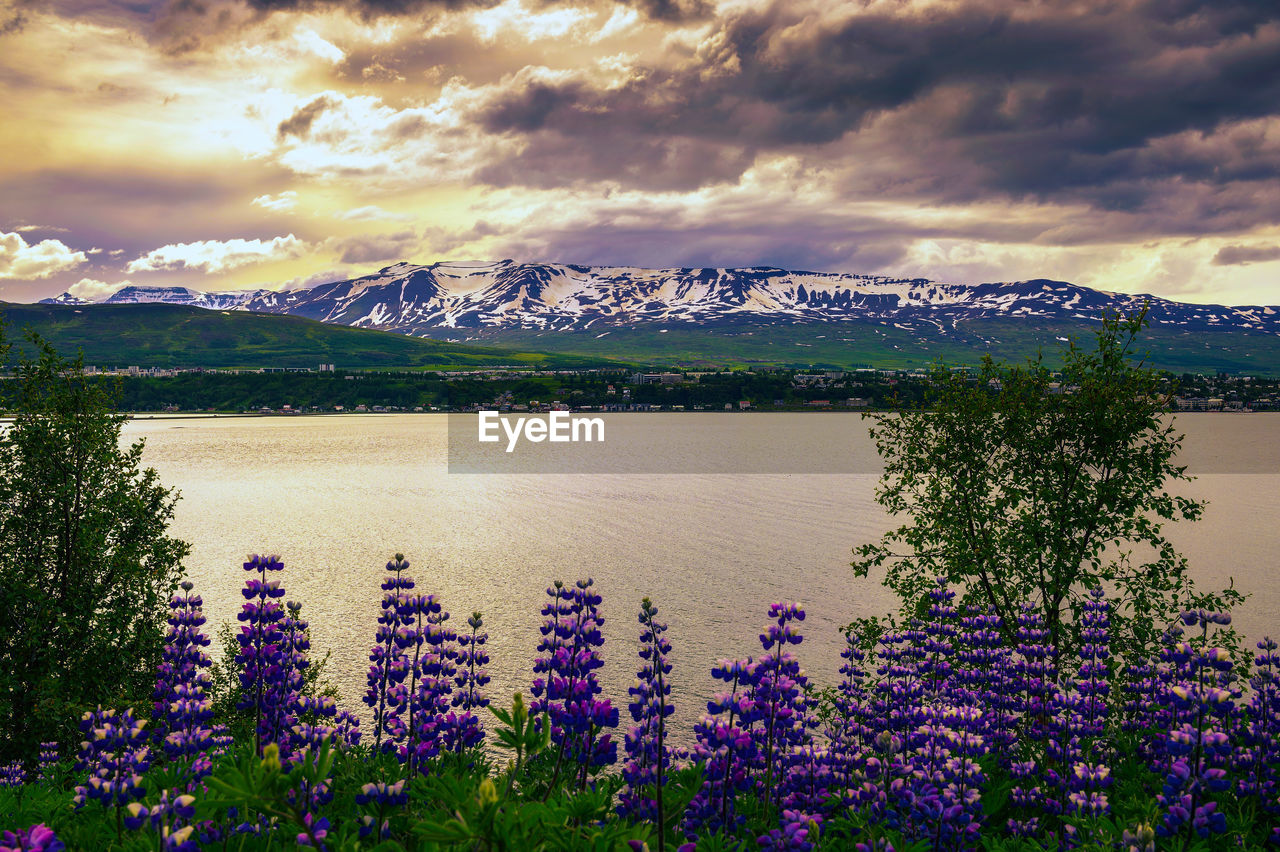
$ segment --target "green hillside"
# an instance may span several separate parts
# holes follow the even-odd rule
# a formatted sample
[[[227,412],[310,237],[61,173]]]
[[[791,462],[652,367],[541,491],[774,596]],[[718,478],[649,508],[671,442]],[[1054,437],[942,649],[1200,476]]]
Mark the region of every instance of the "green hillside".
[[[331,362],[341,369],[460,369],[504,365],[531,368],[565,368],[635,364],[693,366],[873,367],[903,369],[922,367],[939,358],[954,364],[975,364],[988,352],[998,359],[1018,362],[1040,350],[1055,357],[1065,336],[1089,341],[1096,323],[1003,319],[963,320],[943,332],[932,325],[914,329],[864,322],[699,326],[680,324],[584,331],[484,330],[478,340],[458,343],[322,323],[294,316],[211,310],[157,303],[85,306],[0,304],[0,314],[9,322],[8,338],[20,342],[22,327],[32,327],[64,353],[84,352],[86,363],[102,367],[121,366],[226,367],[230,368],[309,367]],[[1184,330],[1156,325],[1144,334],[1152,366],[1174,372],[1225,373],[1280,377],[1280,337],[1238,330]]]
[[[799,323],[793,325],[723,326],[668,325],[662,328],[613,329],[602,336],[596,328],[588,332],[504,330],[482,337],[483,342],[585,356],[607,357],[645,364],[695,366],[701,364],[760,366],[909,369],[923,367],[940,358],[952,364],[977,364],[987,352],[999,360],[1019,362],[1042,350],[1051,361],[1063,345],[1059,338],[1073,338],[1090,345],[1096,322],[1054,322],[1032,319],[977,319],[961,321],[943,333],[931,325],[914,330],[871,322]],[[1143,339],[1152,366],[1174,372],[1225,373],[1280,377],[1280,336],[1239,330],[1185,330],[1158,326],[1147,329]]]
[[[198,367],[215,368],[314,367],[321,363],[333,363],[340,369],[413,368],[457,369],[504,365],[532,368],[567,368],[600,365],[602,357],[518,351],[514,349],[466,345],[407,337],[399,334],[327,324],[295,316],[219,311],[159,303],[81,306],[0,303],[0,314],[8,324],[6,335],[19,350],[30,349],[21,332],[29,326],[68,356],[83,350],[85,363],[101,367],[122,366]]]

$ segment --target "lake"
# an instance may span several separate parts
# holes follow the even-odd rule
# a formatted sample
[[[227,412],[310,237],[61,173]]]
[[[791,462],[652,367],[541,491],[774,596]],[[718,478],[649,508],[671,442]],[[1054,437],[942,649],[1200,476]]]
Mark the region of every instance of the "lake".
[[[891,522],[873,498],[877,477],[866,421],[854,414],[606,414],[610,441],[669,452],[672,470],[707,470],[707,454],[748,458],[764,452],[775,455],[769,470],[812,471],[814,454],[824,454],[839,473],[450,474],[448,421],[460,415],[375,415],[142,419],[125,425],[125,439],[146,438],[145,461],[182,494],[171,533],[192,542],[188,573],[204,597],[211,630],[233,619],[241,604],[242,563],[249,552],[278,553],[286,564],[280,579],[312,624],[314,650],[332,652],[330,671],[348,709],[360,710],[386,561],[397,550],[406,554],[421,592],[439,594],[459,627],[472,610],[482,610],[490,640],[490,695],[503,702],[530,682],[545,588],[554,580],[594,577],[606,619],[602,683],[625,717],[626,689],[635,676],[638,604],[647,594],[669,624],[678,728],[692,725],[713,689],[709,668],[716,658],[756,654],[769,603],[798,599],[809,613],[798,655],[816,682],[833,685],[838,678],[840,627],[855,617],[886,613],[895,603],[876,578],[856,580],[849,566],[852,546],[874,540]],[[1230,579],[1253,598],[1234,615],[1246,635],[1280,634],[1280,592],[1273,567],[1280,549],[1280,415],[1195,414],[1176,421],[1187,435],[1185,461],[1198,478],[1181,492],[1210,502],[1201,522],[1172,526],[1171,537],[1189,559],[1197,582],[1222,586]],[[696,454],[671,439],[693,430],[701,437]]]

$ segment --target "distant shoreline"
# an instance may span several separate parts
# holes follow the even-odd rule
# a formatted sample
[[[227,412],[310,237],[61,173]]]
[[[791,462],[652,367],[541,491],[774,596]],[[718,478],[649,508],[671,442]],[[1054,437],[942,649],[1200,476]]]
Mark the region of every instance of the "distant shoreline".
[[[284,412],[148,412],[122,412],[131,419],[164,420],[242,418],[281,418],[350,416],[441,415],[447,416],[466,415],[477,415],[482,411],[493,411],[497,409],[482,409],[463,411],[388,411],[384,412],[324,411],[288,413]],[[603,411],[570,409],[571,413],[596,415],[611,414],[786,414],[855,414],[860,415],[890,413],[901,409],[794,408],[770,409],[719,410],[715,409],[672,411],[653,410],[645,411]],[[1177,415],[1263,415],[1280,413],[1273,410],[1248,410],[1170,411],[1165,413]],[[500,411],[501,414],[528,415],[550,413],[545,411],[523,411]],[[0,422],[11,421],[12,417],[0,417]]]

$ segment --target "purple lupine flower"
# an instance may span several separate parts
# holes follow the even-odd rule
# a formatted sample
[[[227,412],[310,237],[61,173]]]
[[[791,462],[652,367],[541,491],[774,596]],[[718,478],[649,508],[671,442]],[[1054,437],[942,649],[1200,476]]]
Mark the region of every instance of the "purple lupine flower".
[[[757,842],[765,852],[783,852],[783,850],[794,850],[794,852],[808,852],[814,848],[814,842],[818,837],[822,820],[818,815],[787,809],[782,812],[781,828],[772,830],[765,835],[758,838]]]
[[[1158,661],[1150,658],[1139,658],[1126,665],[1126,676],[1121,686],[1122,701],[1120,728],[1132,736],[1136,742],[1135,757],[1149,763],[1155,760],[1157,753],[1155,746],[1157,742],[1163,743],[1163,733],[1169,726],[1160,727],[1160,717],[1168,712],[1162,699],[1166,686],[1162,677]],[[1161,644],[1169,644],[1167,639]]]
[[[283,570],[283,563],[275,556],[261,556],[254,553],[243,566],[246,571],[258,573],[258,577],[247,580],[242,594],[247,601],[237,617],[243,624],[237,638],[240,648],[236,658],[241,670],[239,676],[243,697],[236,708],[254,711],[255,749],[260,755],[267,744],[280,743],[292,723],[288,698],[284,682],[285,671],[282,650],[284,638],[280,625],[286,615],[279,601],[285,593],[278,580],[267,580],[268,572]]]
[[[1108,713],[1109,679],[1109,607],[1101,587],[1091,591],[1082,607],[1080,633],[1082,642],[1080,650],[1081,663],[1077,677],[1070,692],[1059,692],[1054,701],[1058,711],[1054,717],[1047,743],[1047,758],[1050,764],[1045,773],[1045,780],[1053,789],[1045,801],[1046,809],[1055,814],[1090,819],[1108,814],[1111,810],[1106,791],[1113,781],[1108,764],[1112,756],[1103,737]]]
[[[1167,695],[1174,709],[1177,725],[1167,734],[1167,761],[1163,789],[1157,800],[1164,812],[1155,833],[1163,837],[1182,836],[1189,843],[1195,835],[1203,838],[1226,831],[1225,815],[1219,811],[1215,795],[1230,787],[1226,769],[1231,755],[1230,736],[1214,724],[1224,722],[1232,710],[1239,692],[1230,687],[1231,657],[1224,650],[1207,645],[1209,625],[1229,623],[1229,614],[1200,611],[1183,613],[1182,620],[1189,627],[1200,626],[1201,634],[1197,643],[1181,642],[1171,649],[1169,657],[1184,678],[1169,688]]]
[[[85,713],[79,726],[86,738],[81,745],[78,768],[89,773],[86,784],[76,787],[73,803],[77,809],[83,808],[90,800],[97,800],[106,808],[121,809],[146,795],[142,776],[149,768],[150,753],[147,743],[146,720],[135,718],[131,709],[120,712],[100,709]]]
[[[323,745],[327,744],[340,748],[349,747],[358,744],[360,738],[359,721],[347,711],[340,711],[331,696],[313,696],[299,698],[296,705],[298,721],[291,727],[291,747],[301,753],[311,750],[317,750]]]
[[[474,747],[483,742],[484,736],[483,726],[475,711],[488,707],[490,702],[482,689],[490,680],[485,667],[491,661],[484,647],[489,634],[478,632],[483,625],[482,614],[474,611],[466,622],[471,631],[457,634],[456,670],[452,702],[453,709],[446,718],[446,736],[444,745],[447,750],[458,752]]]
[[[602,625],[605,619],[598,613],[602,597],[592,589],[594,581],[588,578],[567,589],[559,580],[546,591],[551,600],[543,608],[544,622],[534,667],[535,677],[531,690],[534,699],[530,708],[531,714],[546,713],[550,723],[550,737],[558,752],[553,787],[566,760],[577,764],[577,783],[584,789],[591,770],[617,762],[617,744],[605,730],[617,726],[619,713],[608,698],[601,698],[597,671],[604,663],[598,650],[603,644]]]
[[[1057,667],[1049,630],[1044,625],[1043,615],[1030,604],[1024,604],[1018,617],[1017,648],[1018,660],[1015,664],[1023,713],[1024,737],[1033,742],[1043,741],[1048,734],[1053,714],[1052,700],[1056,692]]]
[[[888,631],[880,638],[877,649],[878,665],[876,671],[878,679],[875,685],[871,705],[870,724],[877,730],[901,738],[924,722],[922,709],[925,703],[925,682],[921,675],[925,656],[924,643],[926,636],[917,621],[903,629]]]
[[[220,723],[215,723],[212,727],[212,734],[209,753],[212,756],[220,756],[228,753],[234,747],[234,739],[225,725]]]
[[[0,764],[0,787],[20,787],[26,782],[26,774],[21,761],[14,761],[6,764]]]
[[[484,647],[488,639],[488,634],[478,632],[483,625],[482,613],[476,611],[468,618],[467,623],[471,629],[471,633],[460,633],[457,638],[460,648],[458,656],[459,673],[456,678],[457,687],[454,692],[453,706],[465,710],[481,709],[488,706],[490,702],[482,689],[491,681],[485,666],[491,661]]]
[[[855,845],[855,852],[895,852],[895,848],[888,839],[880,838],[870,843],[860,842]]]
[[[302,604],[293,600],[286,603],[286,615],[281,624],[282,641],[281,646],[281,663],[282,669],[281,688],[296,701],[305,686],[305,670],[310,667],[309,655],[310,643],[308,632],[309,623],[301,617]]]
[[[363,838],[371,836],[376,831],[380,840],[390,836],[390,825],[387,813],[388,809],[403,807],[408,803],[409,796],[404,779],[392,783],[374,782],[363,785],[360,792],[355,795],[356,805],[368,810],[360,818],[359,836]]]
[[[982,814],[980,794],[985,778],[978,760],[990,750],[979,731],[983,729],[982,710],[971,706],[947,706],[928,708],[929,720],[912,735],[914,748],[902,756],[909,765],[890,786],[890,801],[886,821],[909,838],[942,839],[941,848],[971,848],[980,830]]]
[[[0,838],[0,852],[64,852],[65,846],[51,829],[43,823],[39,823],[24,830],[15,831],[4,831]]]
[[[1017,738],[1016,727],[1021,708],[1016,694],[1018,685],[1012,653],[1003,636],[1003,621],[993,609],[968,608],[961,618],[957,635],[955,682],[951,688],[955,704],[971,703],[983,709],[981,734],[1000,763],[1007,766],[1011,761],[1013,748]]]
[[[46,782],[52,779],[60,761],[60,747],[58,742],[41,742],[38,757],[38,774],[40,782]]]
[[[704,782],[687,807],[684,820],[685,835],[692,842],[700,832],[714,833],[720,831],[733,834],[742,820],[735,810],[736,793],[752,787],[750,769],[756,759],[757,743],[748,729],[758,716],[758,711],[748,693],[756,675],[754,662],[748,658],[740,660],[720,660],[711,670],[712,677],[729,685],[729,690],[716,694],[708,704],[708,712],[695,726],[696,743],[694,754],[704,765]]]
[[[951,694],[953,665],[952,660],[956,650],[955,645],[957,612],[952,603],[956,593],[946,587],[946,577],[938,577],[934,586],[928,593],[930,604],[928,610],[929,619],[922,624],[924,637],[923,646],[924,654],[919,666],[919,675],[924,682],[925,700],[934,703],[953,703],[954,699]]]
[[[1259,653],[1254,657],[1254,668],[1250,683],[1252,690],[1241,732],[1242,747],[1236,757],[1236,764],[1239,771],[1238,792],[1254,802],[1261,811],[1271,816],[1275,823],[1280,824],[1280,655],[1277,651],[1278,645],[1269,636],[1256,644]],[[1280,831],[1275,839],[1280,843]]]
[[[625,748],[628,758],[622,773],[627,785],[619,794],[618,812],[633,819],[650,821],[659,827],[659,849],[665,848],[661,828],[665,822],[663,790],[671,760],[666,743],[666,720],[675,710],[670,701],[670,685],[667,679],[672,667],[667,658],[672,646],[663,635],[668,625],[656,620],[657,609],[647,597],[642,600],[638,618],[641,627],[639,655],[642,662],[634,685],[628,689],[631,699],[627,707],[635,724],[630,727],[625,738]]]
[[[296,841],[299,846],[314,848],[318,850],[323,850],[327,848],[323,842],[327,836],[330,825],[328,819],[324,817],[316,818],[313,813],[307,812],[303,819],[303,831],[297,834]]]
[[[833,785],[840,790],[845,804],[852,805],[854,800],[851,790],[859,763],[867,746],[875,736],[868,719],[865,661],[866,654],[859,646],[859,635],[851,630],[845,633],[845,645],[841,652],[843,662],[839,670],[842,677],[837,687],[833,702],[834,712],[826,733],[830,745]]]
[[[191,823],[195,813],[195,797],[166,790],[162,792],[157,802],[149,807],[135,801],[126,807],[128,815],[124,819],[125,826],[132,830],[147,827],[161,840],[160,847],[168,852],[195,852],[199,848],[193,835],[194,827]]]
[[[339,710],[334,718],[333,725],[335,729],[335,742],[342,746],[350,747],[358,745],[362,736],[359,718],[347,710]]]
[[[409,673],[409,664],[403,649],[396,641],[397,633],[402,626],[400,611],[403,600],[415,586],[412,578],[403,575],[410,565],[398,552],[385,568],[393,574],[382,583],[383,596],[376,634],[376,643],[368,656],[371,663],[367,678],[369,687],[363,700],[373,710],[374,730],[374,749],[382,749],[384,739],[390,739],[389,748],[396,749],[405,732],[400,716],[407,707],[408,691],[403,682]]]
[[[757,783],[767,807],[774,807],[781,797],[777,788],[784,768],[776,758],[796,747],[809,744],[812,739],[811,729],[814,725],[806,692],[808,680],[795,657],[786,646],[799,644],[804,640],[794,623],[805,619],[804,610],[796,603],[774,603],[769,610],[770,622],[759,636],[764,652],[755,664],[750,697],[757,711],[758,726],[751,729],[757,738],[757,754],[761,757]]]
[[[388,704],[398,709],[398,715],[391,717],[389,731],[397,759],[406,764],[409,775],[417,770],[419,759],[430,757],[429,753],[420,754],[423,720],[421,716],[421,679],[424,660],[422,652],[432,623],[441,621],[442,607],[433,595],[418,595],[402,591],[396,605],[400,626],[395,631],[393,642],[403,658],[407,673],[405,680],[395,685],[388,693]],[[429,745],[424,751],[430,752]]]
[[[413,668],[418,680],[412,718],[413,726],[413,740],[410,766],[425,772],[427,760],[439,754],[446,744],[457,716],[451,720],[449,710],[457,667],[456,633],[445,624],[450,616],[432,594],[419,599],[418,611],[421,615],[421,640],[423,651]]]
[[[171,760],[189,760],[208,748],[211,737],[212,704],[206,693],[211,684],[208,668],[211,662],[204,649],[211,643],[201,629],[206,620],[202,610],[202,597],[192,593],[193,583],[184,580],[179,592],[170,598],[169,627],[153,696],[152,720],[154,741],[161,745]]]
[[[317,749],[326,742],[341,747],[352,743],[340,733],[350,730],[340,728],[337,723],[338,709],[331,696],[303,696],[307,670],[310,666],[309,653],[310,648],[309,623],[301,617],[302,604],[290,600],[286,605],[286,614],[281,623],[280,663],[282,672],[275,686],[277,693],[275,700],[285,711],[280,721],[290,727],[283,733],[287,756],[296,750]]]
[[[1012,678],[1010,688],[1013,707],[1020,716],[1017,728],[1017,740],[1011,751],[1008,768],[1013,785],[1010,791],[1009,803],[1014,815],[1007,820],[1006,831],[1014,837],[1036,837],[1044,830],[1044,815],[1057,813],[1057,799],[1050,799],[1056,788],[1043,781],[1045,741],[1056,731],[1057,696],[1057,667],[1049,631],[1044,625],[1043,615],[1033,604],[1023,604],[1017,617],[1016,658],[1011,663]]]
[[[838,800],[844,795],[836,790],[836,759],[831,749],[812,743],[791,747],[786,756],[785,773],[780,781],[781,803],[784,810],[801,811],[817,811],[830,806],[833,799]]]

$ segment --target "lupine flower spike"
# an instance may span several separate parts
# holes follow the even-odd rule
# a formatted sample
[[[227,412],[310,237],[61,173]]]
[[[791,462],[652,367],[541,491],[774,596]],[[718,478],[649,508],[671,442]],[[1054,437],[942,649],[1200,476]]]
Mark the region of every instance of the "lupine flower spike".
[[[147,795],[142,776],[150,767],[150,751],[147,744],[146,720],[135,718],[130,708],[121,713],[100,709],[83,715],[80,727],[86,738],[81,745],[78,767],[88,773],[86,784],[76,787],[73,803],[77,809],[83,808],[90,800],[96,800],[105,808],[116,810],[117,840],[121,835],[123,808]]]
[[[550,601],[543,607],[544,623],[534,669],[536,676],[531,691],[535,699],[530,708],[532,714],[547,713],[550,720],[550,735],[557,754],[551,789],[561,777],[566,762],[575,763],[579,788],[584,788],[591,769],[613,764],[616,760],[617,745],[605,730],[618,725],[618,711],[607,698],[601,698],[597,672],[603,664],[598,648],[604,643],[601,629],[604,619],[599,613],[600,595],[592,589],[593,579],[579,580],[571,590],[558,581],[546,591]]]
[[[60,753],[59,742],[41,742],[38,759],[39,777],[43,783],[51,780],[60,761]]]
[[[400,629],[413,623],[413,618],[402,619],[401,612],[414,585],[413,579],[403,574],[410,567],[403,554],[398,553],[386,565],[386,571],[391,575],[382,582],[383,596],[375,638],[375,644],[369,655],[371,665],[367,676],[368,688],[363,700],[373,711],[374,749],[395,749],[405,736],[407,730],[401,716],[408,708],[409,687],[404,683],[409,674],[410,664],[405,653],[405,646],[397,641]]]
[[[267,744],[279,743],[291,725],[289,696],[284,678],[282,647],[284,638],[280,625],[285,616],[280,600],[286,594],[279,580],[268,580],[269,573],[283,570],[283,563],[276,556],[262,556],[254,554],[243,565],[245,571],[255,573],[258,577],[247,580],[242,592],[246,601],[237,617],[243,624],[237,637],[240,647],[237,662],[241,668],[239,677],[244,697],[237,709],[254,711],[255,749],[260,755]]]
[[[21,761],[14,761],[9,763],[0,765],[0,787],[20,787],[26,782],[26,776]]]
[[[170,601],[169,627],[153,698],[153,737],[172,761],[190,760],[210,747],[212,736],[212,704],[206,693],[211,683],[208,671],[210,660],[204,649],[211,643],[201,629],[206,620],[202,610],[202,596],[192,593],[193,583],[185,580]],[[209,767],[206,759],[197,766],[196,779]]]
[[[666,659],[672,648],[664,636],[667,625],[656,620],[657,609],[647,597],[642,600],[639,616],[641,665],[635,683],[630,689],[629,711],[635,723],[626,734],[625,745],[628,758],[622,772],[627,785],[619,795],[618,813],[634,818],[652,822],[658,829],[658,850],[666,849],[662,827],[665,823],[663,789],[667,781],[666,771],[670,764],[670,757],[666,743],[666,720],[675,710],[670,701],[670,685],[668,679],[672,666]]]

